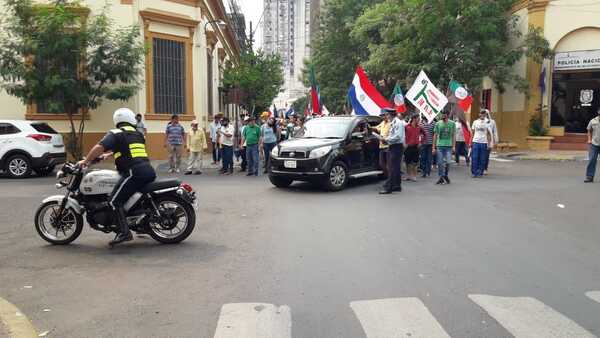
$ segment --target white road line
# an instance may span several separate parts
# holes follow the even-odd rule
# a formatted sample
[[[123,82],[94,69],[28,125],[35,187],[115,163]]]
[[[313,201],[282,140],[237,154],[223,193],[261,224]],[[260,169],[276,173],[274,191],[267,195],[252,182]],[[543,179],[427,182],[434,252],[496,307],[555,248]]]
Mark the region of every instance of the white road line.
[[[600,303],[600,291],[591,291],[586,293],[586,296],[595,301],[599,303]]]
[[[469,298],[476,303],[517,338],[525,337],[530,338],[534,338],[538,337],[543,338],[566,338],[581,337],[592,338],[596,336],[586,330],[570,319],[541,302],[536,299],[529,297],[501,297],[485,295],[469,295]]]
[[[235,303],[231,304],[226,304],[222,306],[214,338],[291,338],[291,312],[288,306],[282,306],[278,307],[272,304],[256,303]]]
[[[350,306],[353,310],[358,318],[368,338],[388,338],[392,337],[431,338],[450,338],[438,322],[423,303],[417,298],[389,298],[391,299],[368,300],[351,302]]]

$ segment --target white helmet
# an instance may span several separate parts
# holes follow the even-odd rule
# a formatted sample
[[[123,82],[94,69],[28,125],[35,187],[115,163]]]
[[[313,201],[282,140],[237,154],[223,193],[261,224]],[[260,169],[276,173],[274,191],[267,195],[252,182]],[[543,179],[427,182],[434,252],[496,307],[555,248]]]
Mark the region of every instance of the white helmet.
[[[115,125],[116,126],[120,124],[121,123],[128,123],[134,126],[137,124],[136,116],[134,112],[128,108],[119,108],[114,112],[113,117],[113,121]]]

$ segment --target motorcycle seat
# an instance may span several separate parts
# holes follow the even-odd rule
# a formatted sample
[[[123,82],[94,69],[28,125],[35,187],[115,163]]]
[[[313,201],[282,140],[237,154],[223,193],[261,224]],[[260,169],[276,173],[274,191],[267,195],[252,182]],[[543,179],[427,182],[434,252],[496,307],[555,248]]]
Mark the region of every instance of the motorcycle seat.
[[[177,179],[167,179],[163,180],[157,180],[144,186],[140,191],[140,192],[145,193],[149,193],[151,192],[160,190],[174,187],[178,187],[181,183],[181,181]]]

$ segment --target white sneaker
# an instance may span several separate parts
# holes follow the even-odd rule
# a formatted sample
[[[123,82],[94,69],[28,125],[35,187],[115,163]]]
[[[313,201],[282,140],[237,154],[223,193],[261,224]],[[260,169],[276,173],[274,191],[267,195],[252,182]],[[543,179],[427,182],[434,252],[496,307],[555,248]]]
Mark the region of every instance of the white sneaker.
[[[176,173],[180,173],[180,169],[176,169],[175,171]]]
[[[174,171],[174,169],[170,169],[169,168],[168,173],[173,173]]]

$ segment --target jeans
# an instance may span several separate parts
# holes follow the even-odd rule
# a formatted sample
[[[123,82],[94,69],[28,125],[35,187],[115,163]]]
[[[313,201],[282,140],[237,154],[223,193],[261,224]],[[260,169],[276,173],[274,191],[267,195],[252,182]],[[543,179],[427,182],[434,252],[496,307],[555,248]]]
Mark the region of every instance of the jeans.
[[[251,145],[247,145],[246,148],[246,154],[248,165],[248,173],[253,175],[258,176],[258,171],[260,159],[259,153],[258,144],[255,144]]]
[[[468,164],[470,160],[468,152],[468,148],[466,142],[457,141],[456,144],[455,157],[455,161],[458,165],[460,162],[460,156],[463,156]]]
[[[423,174],[424,175],[429,176],[431,173],[431,169],[433,157],[432,152],[432,145],[430,144],[424,144],[420,146],[420,168]]]
[[[488,147],[485,153],[484,167],[484,171],[486,171],[488,170],[489,160],[491,153],[492,149]]]
[[[589,147],[589,161],[587,166],[586,175],[587,177],[594,178],[595,175],[598,156],[600,155],[600,146],[595,146],[597,145],[590,144]]]
[[[169,151],[169,165],[171,170],[179,170],[181,165],[181,159],[182,155],[183,145],[179,144],[170,144],[168,149]]]
[[[399,143],[400,144],[391,144],[389,147],[389,157],[388,168],[389,174],[388,178],[384,184],[383,188],[387,191],[392,191],[401,188],[401,165],[403,153],[403,144]]]
[[[447,177],[449,172],[449,165],[451,160],[452,154],[452,147],[442,146],[444,147],[437,147],[436,155],[437,159],[438,173],[439,177]]]
[[[221,151],[222,155],[223,167],[222,171],[227,172],[227,171],[232,172],[233,170],[233,148],[234,147],[230,146],[223,145]]]
[[[221,153],[218,148],[218,144],[217,146],[216,142],[211,142],[212,144],[212,154],[213,162],[217,163],[218,162],[221,160]]]
[[[240,147],[239,152],[239,156],[241,157],[241,161],[240,168],[241,166],[241,171],[246,171],[247,167],[247,152],[246,147]]]
[[[264,168],[265,172],[267,172],[270,164],[270,160],[271,152],[276,145],[276,143],[274,142],[272,143],[265,143],[263,144],[264,158]]]
[[[488,152],[487,144],[483,143],[473,143],[472,147],[472,155],[471,172],[473,176],[478,177],[483,175],[485,168],[486,159]]]

